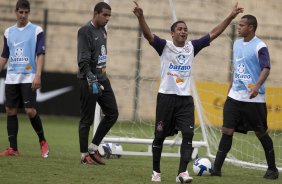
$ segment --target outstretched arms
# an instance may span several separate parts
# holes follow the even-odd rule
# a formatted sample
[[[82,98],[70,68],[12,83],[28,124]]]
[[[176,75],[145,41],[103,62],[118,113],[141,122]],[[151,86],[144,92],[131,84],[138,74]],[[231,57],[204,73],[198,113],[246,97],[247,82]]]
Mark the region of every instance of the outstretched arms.
[[[238,14],[243,12],[244,8],[240,7],[238,7],[238,1],[233,8],[232,11],[226,19],[218,25],[209,33],[210,37],[210,42],[211,42],[221,34],[231,22]]]
[[[149,27],[146,22],[144,17],[142,7],[141,9],[136,1],[132,1],[134,2],[136,6],[133,11],[133,12],[136,16],[138,20],[142,31],[144,36],[149,42],[151,44],[152,44],[154,40],[154,36],[151,31]]]

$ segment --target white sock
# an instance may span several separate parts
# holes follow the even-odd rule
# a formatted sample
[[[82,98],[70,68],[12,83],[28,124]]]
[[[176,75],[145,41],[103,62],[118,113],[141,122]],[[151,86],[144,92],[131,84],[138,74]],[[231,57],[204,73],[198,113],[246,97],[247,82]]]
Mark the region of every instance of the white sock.
[[[81,153],[81,158],[82,160],[90,153]]]
[[[93,149],[93,151],[97,151],[98,150],[98,146],[92,143],[91,143],[88,148],[88,149],[92,151]]]

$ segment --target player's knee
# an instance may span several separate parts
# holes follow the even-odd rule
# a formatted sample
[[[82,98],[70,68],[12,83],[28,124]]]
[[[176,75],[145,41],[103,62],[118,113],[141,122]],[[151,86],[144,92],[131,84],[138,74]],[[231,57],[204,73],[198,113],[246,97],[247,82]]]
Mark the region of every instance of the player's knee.
[[[79,129],[81,129],[90,128],[90,127],[93,123],[93,121],[80,121],[79,124]]]
[[[163,143],[165,139],[166,138],[160,138],[156,137],[153,141],[153,146],[157,146],[162,147]]]
[[[15,108],[11,108],[7,107],[5,108],[7,116],[12,116],[17,114],[17,109]]]
[[[266,132],[257,132],[256,130],[255,135],[258,136],[256,137],[260,139],[264,136],[267,136],[269,134]]]
[[[194,134],[195,133],[191,130],[187,130],[189,131],[183,131],[182,134],[183,141],[181,142],[185,141],[183,142],[189,143],[187,142],[192,142]]]
[[[25,108],[25,111],[29,118],[31,118],[35,117],[35,116],[37,112],[34,108]]]
[[[114,110],[116,111],[112,111],[111,113],[105,114],[105,118],[110,122],[115,123],[117,121],[119,114],[118,110]]]
[[[119,116],[119,113],[117,109],[113,114],[112,117],[113,117],[113,121],[116,122]]]
[[[228,135],[223,133],[222,136],[222,137],[219,144],[219,150],[226,154],[230,151],[232,144],[233,137],[232,135]]]
[[[222,133],[226,135],[233,136],[235,130],[230,128],[222,127]]]

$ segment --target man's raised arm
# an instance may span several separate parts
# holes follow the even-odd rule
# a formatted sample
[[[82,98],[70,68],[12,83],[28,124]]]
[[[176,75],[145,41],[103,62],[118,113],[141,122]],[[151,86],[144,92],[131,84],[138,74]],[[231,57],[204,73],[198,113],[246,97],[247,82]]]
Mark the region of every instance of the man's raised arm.
[[[133,12],[136,16],[139,22],[139,24],[143,33],[144,37],[148,40],[150,44],[152,44],[154,40],[154,36],[151,31],[149,27],[146,22],[144,17],[142,7],[141,9],[136,1],[132,1],[134,2],[136,6],[133,11]]]

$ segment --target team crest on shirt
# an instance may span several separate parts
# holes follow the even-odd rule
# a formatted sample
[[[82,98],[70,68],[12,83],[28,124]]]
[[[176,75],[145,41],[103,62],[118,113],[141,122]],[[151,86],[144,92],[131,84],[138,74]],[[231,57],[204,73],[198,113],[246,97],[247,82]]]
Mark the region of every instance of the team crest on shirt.
[[[17,47],[19,48],[16,48],[14,55],[15,56],[11,56],[10,59],[10,63],[13,64],[28,64],[29,62],[29,58],[24,56],[24,52],[23,48]]]
[[[190,46],[186,45],[183,47],[183,51],[189,53],[190,51],[189,47]]]
[[[245,65],[243,64],[239,64],[237,68],[237,72],[241,74],[244,73],[245,73]]]
[[[186,56],[182,54],[179,54],[176,58],[177,62],[182,65],[183,64],[184,64],[186,60]]]
[[[22,57],[23,55],[23,49],[19,47],[17,49],[16,47],[15,55],[18,57]]]
[[[235,75],[235,79],[240,80],[251,80],[251,76],[250,74],[246,74],[246,69],[245,64],[242,63],[237,66]]]

